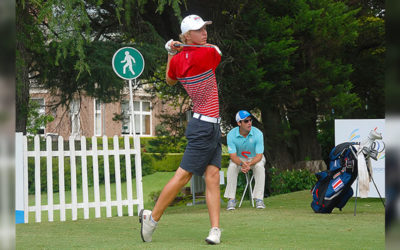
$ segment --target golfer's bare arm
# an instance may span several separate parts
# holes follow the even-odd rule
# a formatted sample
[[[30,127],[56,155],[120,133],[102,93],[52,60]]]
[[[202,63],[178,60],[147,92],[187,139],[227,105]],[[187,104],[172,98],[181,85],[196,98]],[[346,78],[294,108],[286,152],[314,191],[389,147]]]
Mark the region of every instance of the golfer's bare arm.
[[[171,86],[176,84],[177,82],[177,80],[175,80],[171,79],[168,75],[169,68],[171,59],[172,59],[173,55],[168,54],[168,58],[166,70],[166,80],[167,84]]]
[[[250,166],[253,165],[257,164],[260,160],[261,162],[262,156],[264,154],[256,154],[256,156],[250,161],[248,165]],[[230,156],[230,158],[235,164],[240,165],[240,163],[242,163],[241,159],[238,157],[236,153],[231,153]]]
[[[263,154],[256,154],[256,156],[251,160],[249,164],[250,166],[253,165],[254,165],[261,161]]]
[[[240,165],[242,162],[240,158],[238,157],[236,153],[231,153],[229,154],[230,156],[231,161],[235,163],[236,165]]]

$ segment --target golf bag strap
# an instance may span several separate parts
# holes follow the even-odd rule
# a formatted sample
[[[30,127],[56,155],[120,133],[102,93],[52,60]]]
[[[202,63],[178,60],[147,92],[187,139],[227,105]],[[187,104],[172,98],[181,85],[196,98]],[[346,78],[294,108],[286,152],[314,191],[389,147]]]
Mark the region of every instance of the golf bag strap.
[[[319,184],[319,189],[317,193],[318,197],[318,205],[323,205],[323,203],[327,189],[328,189],[329,183],[331,179],[329,176],[322,180],[320,186]],[[328,183],[327,185],[323,185],[323,184]]]

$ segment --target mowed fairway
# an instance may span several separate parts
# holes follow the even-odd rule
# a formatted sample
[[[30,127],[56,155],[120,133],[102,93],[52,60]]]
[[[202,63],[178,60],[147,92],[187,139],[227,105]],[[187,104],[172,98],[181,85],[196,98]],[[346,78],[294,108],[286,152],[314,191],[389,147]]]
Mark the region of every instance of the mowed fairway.
[[[384,249],[385,245],[384,236],[384,209],[379,199],[357,199],[357,215],[354,217],[354,199],[350,200],[342,211],[335,209],[332,214],[316,214],[310,209],[311,196],[309,191],[302,191],[265,198],[267,208],[263,211],[252,208],[249,201],[244,201],[242,207],[232,211],[225,211],[226,203],[222,204],[221,214],[222,242],[219,246],[208,246],[203,239],[208,235],[209,223],[206,205],[170,207],[166,211],[153,236],[153,243],[143,243],[140,236],[140,226],[137,216],[131,217],[118,217],[60,222],[49,222],[22,224],[16,225],[16,243],[17,249],[61,249],[82,248],[111,249],[200,249],[205,247],[223,249],[371,249]],[[153,180],[154,176],[145,176],[143,182],[146,188],[146,180]],[[146,202],[145,207],[150,208],[150,202]],[[167,175],[164,182],[167,182],[171,175]],[[145,200],[147,194],[145,188]]]

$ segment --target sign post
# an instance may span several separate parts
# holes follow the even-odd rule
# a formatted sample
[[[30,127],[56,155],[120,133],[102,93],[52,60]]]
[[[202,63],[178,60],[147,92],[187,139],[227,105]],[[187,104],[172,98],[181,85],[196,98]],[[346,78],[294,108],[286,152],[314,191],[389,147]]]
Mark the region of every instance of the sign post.
[[[135,135],[134,111],[133,102],[132,80],[135,80],[135,87],[136,85],[136,78],[140,76],[143,72],[145,63],[142,55],[137,49],[130,47],[123,47],[116,51],[113,57],[112,62],[112,66],[115,73],[121,78],[129,81],[129,97],[130,95],[129,108],[130,122],[129,131],[130,135]]]
[[[136,85],[136,78],[140,76],[144,69],[144,59],[142,55],[137,49],[130,47],[123,47],[116,51],[113,57],[112,62],[113,69],[116,74],[121,78],[129,81],[129,93],[130,99],[129,103],[130,117],[130,127],[129,132],[131,136],[133,136],[135,147],[138,151],[139,157],[140,155],[140,141],[135,132],[134,114],[132,86],[132,80],[135,79],[135,87]],[[136,181],[136,191],[139,202],[138,207],[138,216],[140,210],[143,209],[144,204],[143,201],[143,193],[141,167],[142,167],[140,158],[135,157]]]

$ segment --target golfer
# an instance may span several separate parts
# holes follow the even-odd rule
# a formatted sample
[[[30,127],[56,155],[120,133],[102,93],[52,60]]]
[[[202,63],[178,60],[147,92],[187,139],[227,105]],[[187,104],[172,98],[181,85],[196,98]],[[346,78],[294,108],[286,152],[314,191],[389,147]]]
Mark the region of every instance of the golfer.
[[[210,25],[212,21],[205,21],[197,15],[189,15],[182,20],[181,27],[181,33],[180,38],[184,45],[196,45],[176,48],[175,44],[182,44],[177,41],[168,41],[165,46],[168,52],[168,58],[166,74],[166,80],[169,85],[175,85],[179,80],[192,100],[194,116],[188,123],[185,135],[188,141],[181,163],[174,176],[166,185],[162,191],[159,198],[152,211],[148,210],[141,210],[139,217],[141,224],[141,237],[144,242],[150,242],[154,231],[164,211],[173,200],[181,189],[191,178],[193,174],[200,176],[204,174],[206,185],[206,198],[211,226],[206,242],[210,244],[219,244],[221,233],[219,226],[220,208],[220,201],[219,172],[221,164],[220,124],[218,90],[215,75],[215,70],[221,61],[221,54],[216,46],[207,44],[207,36],[206,25]],[[198,45],[206,45],[206,47],[198,47]]]
[[[230,131],[227,136],[228,151],[230,156],[230,161],[227,172],[227,186],[225,192],[224,197],[229,199],[227,206],[227,210],[234,210],[236,206],[236,196],[237,180],[239,172],[247,173],[251,168],[255,179],[255,184],[254,191],[252,195],[256,202],[256,209],[264,209],[265,205],[263,201],[264,196],[265,178],[265,168],[264,145],[263,133],[257,128],[252,126],[252,116],[248,111],[240,110],[236,115],[237,126]]]

